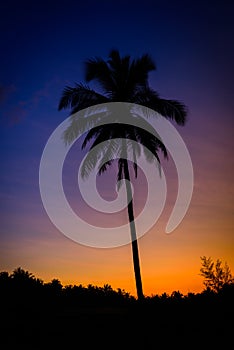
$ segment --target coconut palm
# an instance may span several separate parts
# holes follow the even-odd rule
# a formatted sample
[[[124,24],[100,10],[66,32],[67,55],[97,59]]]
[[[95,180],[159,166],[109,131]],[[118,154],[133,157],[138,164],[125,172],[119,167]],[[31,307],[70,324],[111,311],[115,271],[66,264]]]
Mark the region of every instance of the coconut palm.
[[[87,177],[96,164],[100,162],[99,171],[101,175],[118,157],[118,164],[117,179],[119,184],[122,179],[129,180],[125,182],[128,201],[128,215],[130,227],[133,261],[138,300],[144,297],[143,293],[140,266],[137,237],[135,223],[131,187],[129,183],[130,177],[129,165],[132,163],[134,169],[135,177],[137,177],[137,158],[140,157],[142,145],[144,150],[148,149],[150,153],[145,154],[148,161],[152,161],[152,158],[156,159],[160,165],[159,151],[167,158],[167,151],[162,141],[155,134],[150,132],[150,127],[146,120],[141,120],[141,127],[135,126],[133,122],[128,125],[121,123],[121,118],[118,119],[118,115],[102,114],[102,118],[108,118],[108,124],[101,125],[96,123],[101,117],[101,113],[78,121],[75,113],[89,107],[111,102],[123,102],[147,107],[155,111],[161,115],[174,121],[179,125],[184,125],[186,121],[187,110],[184,104],[176,100],[162,99],[156,91],[149,86],[148,79],[148,73],[156,69],[156,65],[152,59],[148,54],[144,54],[140,58],[132,59],[128,56],[121,57],[117,50],[112,50],[109,55],[106,61],[101,58],[96,57],[86,61],[85,66],[85,79],[87,84],[92,81],[99,84],[100,91],[92,89],[87,85],[80,83],[72,87],[66,86],[62,94],[59,105],[59,110],[68,108],[71,112],[71,124],[65,132],[64,137],[65,141],[70,143],[89,125],[89,129],[83,141],[82,148],[86,147],[89,142],[92,142],[90,150],[95,147],[95,153],[88,153],[82,168],[82,176]],[[128,152],[131,152],[133,161],[129,162],[127,159]],[[147,128],[143,127],[147,122]],[[115,139],[121,139],[118,143]],[[99,157],[102,156],[101,163]],[[106,141],[104,146],[103,141]]]

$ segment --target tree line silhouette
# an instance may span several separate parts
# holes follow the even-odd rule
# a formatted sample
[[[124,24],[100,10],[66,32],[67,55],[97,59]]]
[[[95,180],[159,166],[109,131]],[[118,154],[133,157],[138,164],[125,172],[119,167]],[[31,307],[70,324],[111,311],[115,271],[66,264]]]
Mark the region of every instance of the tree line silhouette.
[[[62,303],[71,302],[82,305],[87,304],[92,305],[97,302],[103,304],[115,302],[122,302],[135,300],[135,298],[128,293],[121,289],[114,290],[108,283],[101,287],[90,284],[86,287],[82,285],[69,285],[63,286],[58,279],[52,279],[50,282],[46,283],[41,279],[36,277],[31,273],[19,267],[10,274],[7,272],[0,272],[0,285],[1,297],[5,299],[12,297],[14,301],[20,303],[30,299],[40,301],[46,302],[46,301],[55,303],[56,302]]]
[[[32,349],[54,349],[71,347],[79,339],[84,339],[90,347],[97,346],[102,346],[105,339],[114,340],[116,347],[124,348],[123,344],[133,347],[142,345],[144,349],[157,348],[156,344],[161,342],[165,349],[169,346],[181,345],[184,340],[194,338],[193,343],[206,343],[212,348],[211,343],[220,344],[217,348],[225,348],[224,344],[229,339],[233,328],[234,298],[234,282],[233,277],[227,264],[223,266],[221,260],[214,261],[210,258],[202,257],[200,273],[204,280],[204,290],[199,293],[189,293],[185,296],[179,291],[174,291],[170,294],[152,295],[139,300],[123,289],[113,289],[108,283],[101,287],[90,284],[86,286],[81,285],[62,285],[58,279],[53,279],[49,282],[45,282],[28,271],[18,267],[11,273],[4,271],[0,273],[0,301],[1,317],[3,322],[0,343],[10,349],[19,345]],[[139,333],[135,329],[139,329]]]
[[[67,285],[63,286],[59,279],[53,279],[49,282],[45,283],[42,279],[36,277],[30,272],[19,267],[11,273],[4,271],[0,273],[0,295],[2,300],[12,299],[15,303],[22,303],[31,300],[38,303],[47,301],[55,303],[73,303],[77,305],[109,305],[137,305],[137,299],[123,289],[119,288],[115,290],[107,283],[102,287],[89,284],[86,287],[81,284],[77,285]],[[211,258],[201,257],[202,266],[200,270],[200,274],[204,279],[203,283],[205,287],[201,293],[194,293],[190,292],[185,296],[179,291],[173,291],[170,295],[164,292],[160,295],[155,295],[147,296],[143,299],[145,304],[155,302],[165,304],[165,301],[178,303],[184,301],[206,298],[217,298],[233,296],[234,286],[234,280],[229,267],[226,262],[222,267],[222,262],[219,258],[215,263]]]

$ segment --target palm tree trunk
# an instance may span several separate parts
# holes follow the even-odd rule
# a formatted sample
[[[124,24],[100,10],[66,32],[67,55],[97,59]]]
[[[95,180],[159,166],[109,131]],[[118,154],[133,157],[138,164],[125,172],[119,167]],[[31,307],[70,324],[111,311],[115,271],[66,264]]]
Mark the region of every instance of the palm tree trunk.
[[[136,231],[135,223],[134,218],[133,203],[131,198],[132,198],[132,191],[130,183],[130,177],[128,165],[128,163],[126,159],[124,159],[124,175],[125,179],[129,181],[126,181],[126,185],[127,197],[129,203],[128,206],[128,215],[129,219],[131,236],[132,246],[133,261],[135,277],[135,278],[138,300],[142,300],[144,298],[142,284],[140,268],[140,263],[139,259],[138,246]]]

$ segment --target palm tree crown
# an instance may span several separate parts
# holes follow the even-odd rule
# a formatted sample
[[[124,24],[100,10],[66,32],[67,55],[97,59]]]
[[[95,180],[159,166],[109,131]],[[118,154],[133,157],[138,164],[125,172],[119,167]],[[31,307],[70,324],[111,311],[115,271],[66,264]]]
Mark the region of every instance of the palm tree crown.
[[[59,110],[66,108],[71,108],[71,114],[88,107],[102,103],[113,102],[129,102],[145,106],[154,110],[163,116],[170,119],[175,120],[178,125],[184,125],[186,120],[187,111],[184,104],[176,100],[168,100],[160,98],[156,91],[149,87],[148,80],[148,73],[156,69],[156,66],[150,56],[146,54],[139,58],[131,61],[129,56],[124,56],[122,59],[118,51],[112,50],[107,61],[100,58],[89,59],[85,64],[86,72],[85,76],[86,82],[95,81],[99,84],[102,90],[102,94],[95,91],[88,86],[81,83],[77,84],[73,87],[67,86],[64,90],[59,105]]]

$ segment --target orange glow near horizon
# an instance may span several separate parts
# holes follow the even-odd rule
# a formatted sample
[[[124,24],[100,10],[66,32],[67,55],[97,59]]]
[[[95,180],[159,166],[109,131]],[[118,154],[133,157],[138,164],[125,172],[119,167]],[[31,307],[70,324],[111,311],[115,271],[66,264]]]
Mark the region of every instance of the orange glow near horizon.
[[[178,290],[184,294],[201,292],[203,288],[202,279],[199,275],[200,263],[200,256],[210,256],[214,259],[220,258],[224,262],[226,260],[232,271],[234,266],[233,251],[233,240],[230,231],[220,236],[219,227],[223,223],[218,224],[219,219],[211,225],[209,233],[203,234],[206,228],[205,219],[201,225],[198,218],[193,218],[193,210],[190,210],[184,220],[174,233],[168,235],[163,233],[165,222],[161,219],[153,229],[139,240],[139,247],[144,295],[161,294],[165,292],[169,294],[174,290]],[[52,229],[47,239],[38,240],[38,236],[32,237],[26,241],[17,241],[11,245],[11,249],[4,249],[3,255],[5,263],[4,269],[10,271],[19,266],[31,272],[36,276],[47,282],[57,277],[64,285],[73,284],[86,286],[90,284],[101,286],[109,283],[113,289],[121,288],[133,295],[136,295],[131,249],[131,245],[109,249],[101,249],[85,247],[71,241]],[[207,228],[210,222],[207,218]]]

